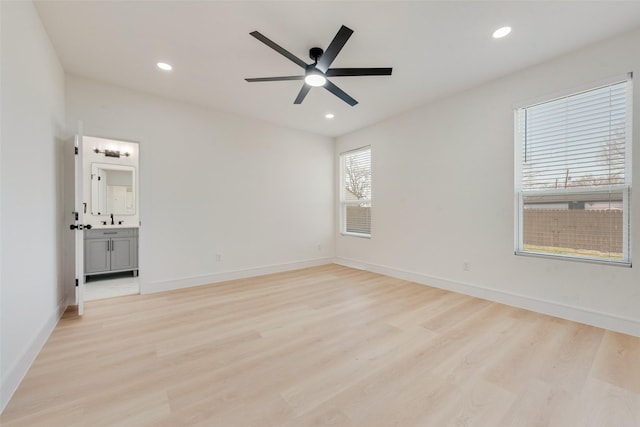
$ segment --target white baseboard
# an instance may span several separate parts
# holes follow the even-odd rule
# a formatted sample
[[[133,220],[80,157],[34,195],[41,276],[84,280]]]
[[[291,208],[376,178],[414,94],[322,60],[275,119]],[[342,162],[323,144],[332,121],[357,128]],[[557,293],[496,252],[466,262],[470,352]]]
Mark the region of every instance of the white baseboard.
[[[333,260],[337,264],[353,268],[370,271],[388,276],[484,299],[541,313],[614,331],[640,337],[640,321],[633,319],[555,302],[481,286],[474,284],[453,281],[446,279],[375,264],[344,258],[338,257]]]
[[[13,395],[44,345],[53,331],[67,308],[66,301],[62,301],[58,306],[56,311],[52,313],[23,354],[15,364],[5,372],[2,372],[2,376],[0,390],[0,413],[2,413]]]
[[[282,264],[264,266],[240,270],[229,271],[207,275],[193,276],[182,278],[146,283],[141,281],[140,288],[141,294],[146,294],[166,291],[180,289],[245,278],[300,269],[333,263],[333,258],[328,257]]]

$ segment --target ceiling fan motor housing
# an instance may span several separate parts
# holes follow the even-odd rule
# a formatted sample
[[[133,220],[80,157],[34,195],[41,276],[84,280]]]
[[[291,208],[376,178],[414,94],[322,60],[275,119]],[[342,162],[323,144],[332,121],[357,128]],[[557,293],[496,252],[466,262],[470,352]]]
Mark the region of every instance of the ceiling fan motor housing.
[[[322,49],[318,47],[314,47],[310,49],[309,54],[310,57],[316,64],[317,62],[324,52],[323,49]]]

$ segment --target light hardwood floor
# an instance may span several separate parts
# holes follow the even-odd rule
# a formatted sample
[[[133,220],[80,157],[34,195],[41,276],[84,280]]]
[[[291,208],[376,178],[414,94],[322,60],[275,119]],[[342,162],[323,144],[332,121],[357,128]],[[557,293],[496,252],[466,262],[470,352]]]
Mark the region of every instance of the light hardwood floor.
[[[332,265],[158,294],[131,296],[87,303],[83,319],[65,314],[0,418],[2,427],[27,426],[319,426],[323,425],[376,427],[399,426],[561,426],[640,426],[640,338],[629,336],[363,271]]]

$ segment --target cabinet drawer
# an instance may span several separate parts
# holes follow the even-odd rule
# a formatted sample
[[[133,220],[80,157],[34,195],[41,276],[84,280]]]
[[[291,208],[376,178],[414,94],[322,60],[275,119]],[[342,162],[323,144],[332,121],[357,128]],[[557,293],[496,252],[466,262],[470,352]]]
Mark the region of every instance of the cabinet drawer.
[[[85,230],[85,239],[103,238],[118,237],[128,237],[137,236],[137,228],[115,228],[111,229],[107,228],[108,229],[97,229]]]

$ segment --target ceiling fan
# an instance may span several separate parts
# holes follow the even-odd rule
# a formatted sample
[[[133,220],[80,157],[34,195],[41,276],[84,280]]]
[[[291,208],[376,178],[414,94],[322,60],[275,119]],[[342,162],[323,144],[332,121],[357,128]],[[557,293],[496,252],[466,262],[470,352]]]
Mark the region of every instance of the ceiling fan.
[[[256,30],[249,34],[262,42],[304,69],[305,73],[301,76],[289,76],[254,78],[246,78],[246,82],[264,82],[275,81],[304,80],[304,83],[293,104],[301,104],[312,87],[323,87],[350,105],[355,106],[358,102],[326,78],[329,77],[368,76],[384,76],[392,74],[392,68],[329,68],[354,31],[343,25],[325,51],[317,46],[310,49],[309,54],[314,63],[308,64],[263,35]]]

